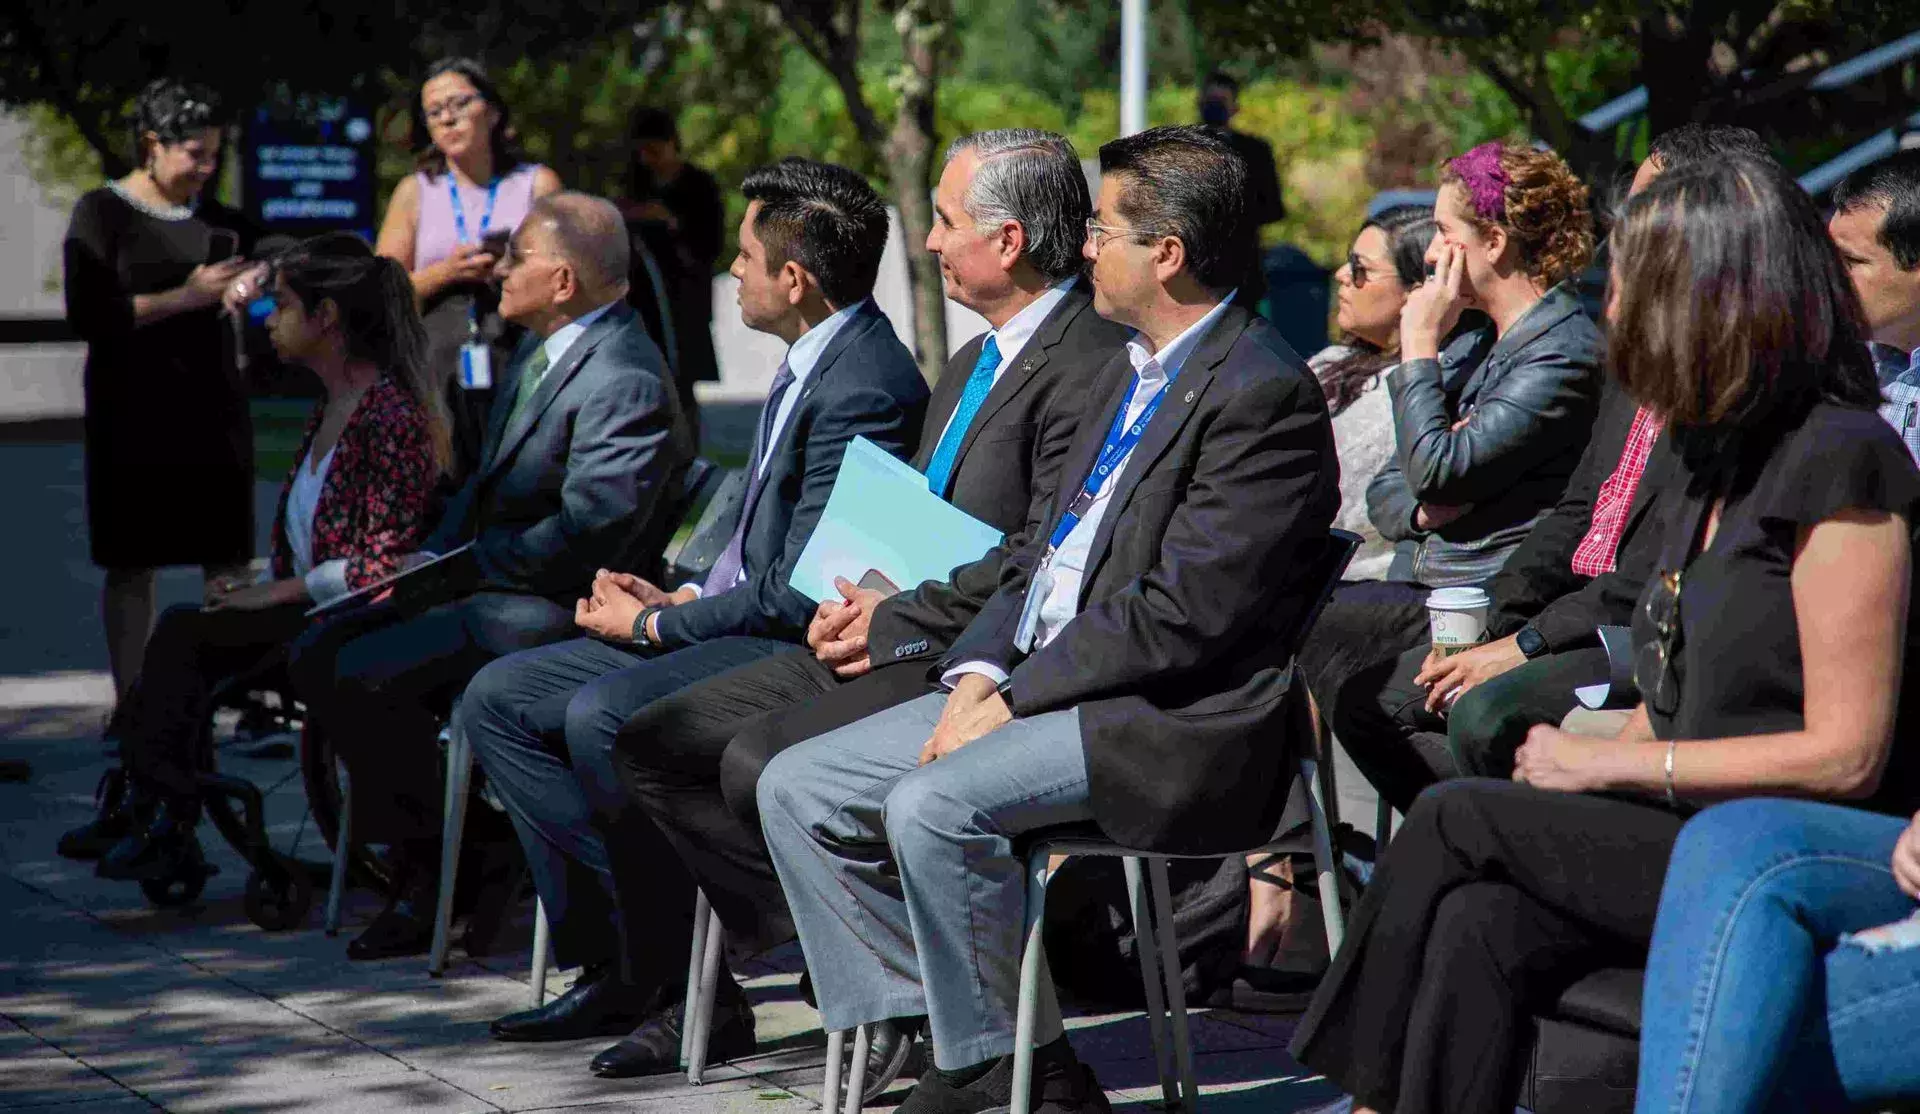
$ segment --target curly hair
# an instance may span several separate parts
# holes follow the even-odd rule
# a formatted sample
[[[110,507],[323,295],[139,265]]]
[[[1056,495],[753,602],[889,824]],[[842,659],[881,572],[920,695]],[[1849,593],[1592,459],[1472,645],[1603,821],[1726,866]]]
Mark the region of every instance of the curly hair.
[[[1496,222],[1476,212],[1473,220],[1483,231],[1498,222],[1519,248],[1526,273],[1544,287],[1552,287],[1578,274],[1590,264],[1594,255],[1595,241],[1588,188],[1556,153],[1528,146],[1501,144],[1498,152],[1499,166],[1506,180],[1503,192],[1503,216]],[[1441,185],[1456,184],[1472,190],[1451,159],[1442,168]]]

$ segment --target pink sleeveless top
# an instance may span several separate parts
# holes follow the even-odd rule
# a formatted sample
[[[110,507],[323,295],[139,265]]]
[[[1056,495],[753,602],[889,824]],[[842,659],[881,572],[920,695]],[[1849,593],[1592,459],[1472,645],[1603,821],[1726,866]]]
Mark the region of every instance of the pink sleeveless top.
[[[430,178],[425,173],[416,173],[420,200],[415,243],[414,269],[418,269],[448,258],[459,241],[458,230],[448,186],[451,176],[445,174]],[[539,164],[521,164],[500,180],[498,192],[486,230],[515,230],[526,216],[533,200],[534,179]],[[488,190],[462,187],[458,190],[468,241],[477,242],[482,234],[481,219],[487,212]]]

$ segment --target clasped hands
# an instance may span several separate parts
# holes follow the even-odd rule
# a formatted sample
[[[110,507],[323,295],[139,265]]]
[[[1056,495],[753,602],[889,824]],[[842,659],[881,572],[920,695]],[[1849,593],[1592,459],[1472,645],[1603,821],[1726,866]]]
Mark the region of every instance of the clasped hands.
[[[868,648],[868,632],[876,608],[889,594],[878,590],[859,587],[844,577],[835,577],[834,585],[841,598],[827,600],[820,603],[807,631],[807,643],[821,663],[831,667],[840,678],[851,679],[866,674],[872,666]]]
[[[591,583],[588,596],[576,602],[575,623],[584,631],[610,641],[632,642],[634,622],[644,610],[654,607],[670,607],[696,599],[698,594],[691,586],[669,593],[638,576],[600,569]],[[657,626],[649,626],[648,637],[657,641]]]

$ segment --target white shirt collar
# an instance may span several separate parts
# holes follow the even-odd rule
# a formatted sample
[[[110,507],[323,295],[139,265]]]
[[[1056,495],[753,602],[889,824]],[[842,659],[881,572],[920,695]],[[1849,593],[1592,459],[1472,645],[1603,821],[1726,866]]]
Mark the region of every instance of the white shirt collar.
[[[813,371],[830,342],[868,301],[864,299],[837,311],[795,340],[788,350],[787,365],[797,384]]]
[[[543,345],[548,361],[549,368],[557,366],[567,351],[593,323],[612,309],[619,302],[611,302],[591,310],[560,328],[544,340]]]
[[[1150,353],[1137,335],[1127,342],[1128,355],[1137,375],[1143,383],[1159,384],[1177,374],[1180,369],[1204,336],[1224,313],[1238,290],[1227,294],[1216,306],[1171,341],[1157,353]]]
[[[1019,311],[1002,326],[989,332],[1001,355],[1003,365],[1011,362],[1022,352],[1039,328],[1063,301],[1078,276],[1071,276],[1042,293],[1031,303]]]

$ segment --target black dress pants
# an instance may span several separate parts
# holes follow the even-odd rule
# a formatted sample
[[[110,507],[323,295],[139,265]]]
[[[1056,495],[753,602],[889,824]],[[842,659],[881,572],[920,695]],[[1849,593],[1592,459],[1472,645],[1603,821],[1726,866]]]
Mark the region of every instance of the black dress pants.
[[[1520,1078],[1518,1055],[1534,1010],[1551,1004],[1565,988],[1596,969],[1644,962],[1669,856],[1685,817],[1647,802],[1547,791],[1508,781],[1468,779],[1442,783],[1422,793],[1387,851],[1353,916],[1345,942],[1297,1029],[1290,1049],[1299,1060],[1328,1076],[1366,1106],[1399,1114],[1482,1114],[1513,1109]]]
[[[444,792],[437,736],[446,713],[479,668],[504,653],[569,637],[573,632],[572,615],[550,601],[528,596],[506,597],[524,618],[517,632],[518,645],[501,645],[501,634],[489,629],[489,618],[502,608],[484,592],[409,615],[383,603],[362,607],[309,630],[291,648],[288,671],[312,718],[325,732],[352,779],[352,821],[355,841],[410,846],[429,854],[443,827]]]
[[[1349,581],[1340,583],[1303,641],[1297,655],[1298,664],[1323,715],[1330,715],[1338,688],[1362,669],[1393,659],[1415,646],[1425,647],[1430,637],[1425,601],[1431,589],[1419,584],[1401,581]]]
[[[200,754],[209,720],[213,689],[224,680],[258,665],[304,630],[306,604],[289,604],[261,610],[208,610],[185,604],[164,611],[149,639],[142,673],[133,689],[123,722],[123,764],[136,781],[170,797],[196,797]]]
[[[754,792],[761,769],[779,751],[931,691],[926,661],[899,662],[844,683],[808,650],[798,649],[753,662],[655,701],[627,721],[615,742],[615,766],[633,800],[654,822],[712,904],[737,947],[756,953],[793,938],[794,928],[760,828]],[[609,840],[608,851],[615,868],[646,869],[646,864],[620,863],[637,849]]]
[[[1362,669],[1340,686],[1326,711],[1338,740],[1368,781],[1396,808],[1404,813],[1419,793],[1434,782],[1457,777],[1511,777],[1515,753],[1535,724],[1557,724],[1577,705],[1573,689],[1607,680],[1608,666],[1604,649],[1597,647],[1544,655],[1475,687],[1457,699],[1444,718],[1425,709],[1428,691],[1414,681],[1429,655],[1429,646],[1424,643],[1394,658]]]

